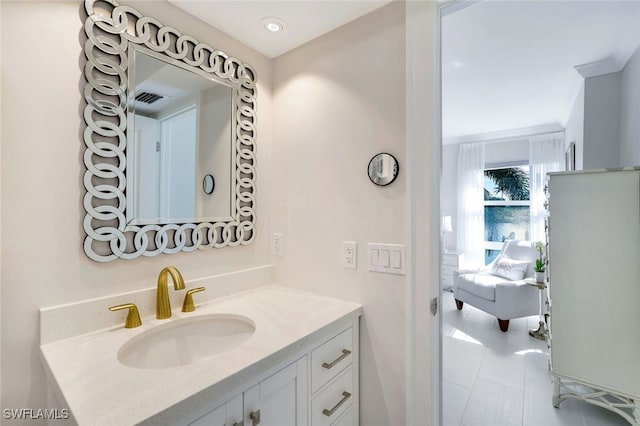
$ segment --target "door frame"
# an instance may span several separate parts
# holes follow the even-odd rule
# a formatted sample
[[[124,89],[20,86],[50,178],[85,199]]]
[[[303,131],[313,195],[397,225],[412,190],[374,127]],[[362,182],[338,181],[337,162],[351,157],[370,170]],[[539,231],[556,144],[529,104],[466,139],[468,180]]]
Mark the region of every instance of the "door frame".
[[[407,162],[409,189],[409,218],[407,232],[409,236],[410,252],[407,293],[406,425],[441,425],[441,323],[439,314],[432,316],[430,312],[430,303],[434,298],[439,302],[440,282],[440,184],[441,162],[440,51],[440,6],[436,2],[406,1],[405,6],[406,36],[405,40],[406,68],[405,73]]]
[[[409,191],[409,213],[408,230],[410,249],[407,295],[406,419],[407,425],[442,425],[442,320],[439,307],[435,317],[430,314],[430,302],[435,299],[440,306],[441,285],[440,254],[442,250],[441,231],[440,185],[442,170],[442,130],[441,21],[443,17],[484,0],[445,0],[439,3],[432,1],[406,1],[405,6],[405,52],[406,136]]]

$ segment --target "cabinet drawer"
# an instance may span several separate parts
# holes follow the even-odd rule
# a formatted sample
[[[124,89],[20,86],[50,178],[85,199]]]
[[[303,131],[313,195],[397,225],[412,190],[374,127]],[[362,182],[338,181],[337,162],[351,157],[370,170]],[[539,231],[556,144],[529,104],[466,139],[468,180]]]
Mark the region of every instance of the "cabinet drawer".
[[[342,417],[343,413],[352,406],[355,395],[353,395],[353,373],[350,367],[346,372],[338,377],[335,381],[330,384],[312,400],[312,426],[328,426],[334,424],[342,424],[337,421]]]
[[[442,274],[444,275],[448,275],[452,276],[454,271],[458,269],[457,267],[449,265],[442,265]]]
[[[443,287],[447,288],[448,287],[452,287],[453,285],[453,276],[449,275],[443,275],[442,278],[442,283]]]
[[[353,341],[353,329],[349,328],[312,351],[311,358],[311,373],[312,393],[318,389],[341,371],[352,363]]]
[[[446,254],[442,256],[442,261],[443,265],[448,265],[452,266],[455,268],[459,267],[458,266],[458,259],[459,259],[458,255],[450,254],[448,255]]]
[[[330,424],[333,426],[354,426],[354,420],[353,407],[350,407],[342,417],[334,423]]]

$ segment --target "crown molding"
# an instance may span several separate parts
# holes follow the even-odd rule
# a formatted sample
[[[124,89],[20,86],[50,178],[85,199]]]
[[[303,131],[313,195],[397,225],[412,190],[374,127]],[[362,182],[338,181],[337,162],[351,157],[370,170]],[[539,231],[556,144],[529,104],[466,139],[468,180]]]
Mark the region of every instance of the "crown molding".
[[[624,61],[611,57],[607,57],[607,58],[597,61],[580,65],[574,67],[579,74],[584,78],[587,78],[616,72],[621,71],[625,64]]]
[[[444,17],[453,13],[477,4],[485,0],[437,0],[440,4],[440,16]]]
[[[442,141],[444,145],[480,142],[500,142],[512,140],[523,139],[534,135],[550,133],[561,132],[565,130],[561,124],[557,123],[549,123],[540,125],[514,129],[509,129],[500,131],[478,134],[446,138]]]

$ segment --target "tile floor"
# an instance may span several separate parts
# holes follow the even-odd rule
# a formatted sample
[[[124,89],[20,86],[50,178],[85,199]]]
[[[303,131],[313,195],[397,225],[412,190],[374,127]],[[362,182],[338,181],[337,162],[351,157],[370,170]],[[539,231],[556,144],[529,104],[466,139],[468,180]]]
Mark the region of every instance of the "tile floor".
[[[548,352],[545,342],[531,338],[527,330],[537,328],[538,316],[511,320],[508,333],[503,333],[499,330],[496,318],[465,304],[462,312],[456,309],[452,293],[444,291],[442,300],[443,330],[443,426],[608,426],[629,425],[623,418],[605,409],[576,400],[564,400],[558,410],[551,405],[552,383],[548,367]]]

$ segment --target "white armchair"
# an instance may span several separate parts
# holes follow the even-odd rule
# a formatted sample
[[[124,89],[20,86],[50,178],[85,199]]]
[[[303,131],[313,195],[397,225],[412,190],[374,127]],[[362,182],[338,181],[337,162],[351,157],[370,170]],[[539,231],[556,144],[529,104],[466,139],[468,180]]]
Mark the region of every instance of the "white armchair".
[[[537,257],[537,253],[532,243],[528,241],[510,240],[505,242],[500,254],[495,260],[485,267],[474,270],[459,270],[454,272],[454,283],[453,288],[454,296],[458,310],[462,310],[464,303],[468,303],[473,306],[498,318],[500,331],[507,332],[510,319],[539,314],[539,301],[538,288],[525,284],[524,279],[534,277],[533,266]]]

